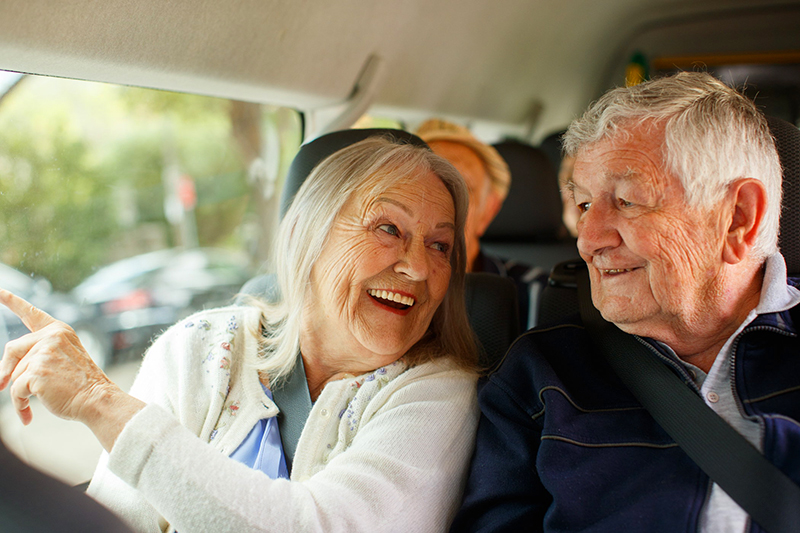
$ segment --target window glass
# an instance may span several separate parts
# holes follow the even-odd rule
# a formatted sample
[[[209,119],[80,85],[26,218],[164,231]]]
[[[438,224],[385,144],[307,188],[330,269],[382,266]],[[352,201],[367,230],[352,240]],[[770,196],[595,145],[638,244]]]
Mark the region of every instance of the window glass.
[[[394,118],[382,117],[370,115],[362,115],[351,128],[358,129],[383,128],[394,129],[404,129],[404,126],[402,122]]]
[[[295,110],[274,106],[114,85],[0,72],[0,284],[75,327],[88,350],[114,381],[128,387],[144,351],[155,336],[180,318],[200,309],[230,303],[237,290],[267,261],[276,225],[281,181],[301,142],[302,120]],[[100,449],[85,427],[54,419],[34,401],[34,423],[23,430],[10,406],[7,391],[0,394],[0,433],[9,446],[35,465],[73,484],[89,480]],[[0,345],[27,332],[23,325],[9,312],[0,309]]]

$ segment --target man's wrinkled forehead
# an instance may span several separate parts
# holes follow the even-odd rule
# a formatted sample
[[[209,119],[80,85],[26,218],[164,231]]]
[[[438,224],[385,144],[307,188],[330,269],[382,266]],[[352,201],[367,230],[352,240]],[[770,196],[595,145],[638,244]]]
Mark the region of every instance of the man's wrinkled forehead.
[[[663,135],[651,128],[636,128],[582,147],[576,155],[574,170],[569,187],[580,186],[588,180],[595,182],[638,183],[654,185],[660,183],[665,186],[670,181],[663,151]]]

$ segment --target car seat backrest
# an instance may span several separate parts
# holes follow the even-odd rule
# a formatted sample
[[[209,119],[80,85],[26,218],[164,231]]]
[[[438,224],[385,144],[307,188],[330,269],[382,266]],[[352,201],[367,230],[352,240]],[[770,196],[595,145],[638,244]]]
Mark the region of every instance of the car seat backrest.
[[[787,271],[790,276],[800,276],[800,129],[790,123],[776,117],[767,117],[768,123],[776,145],[783,171],[783,193],[782,210],[780,226],[779,245],[787,264]]]
[[[562,156],[562,139],[567,129],[563,129],[554,132],[548,135],[539,143],[539,147],[547,156],[558,173],[561,164]]]
[[[531,145],[516,141],[505,141],[494,145],[509,166],[512,178],[508,195],[500,211],[481,239],[481,246],[491,253],[505,259],[512,259],[548,270],[556,263],[578,255],[574,239],[567,237],[562,221],[562,205],[557,180],[557,171],[544,151]]]

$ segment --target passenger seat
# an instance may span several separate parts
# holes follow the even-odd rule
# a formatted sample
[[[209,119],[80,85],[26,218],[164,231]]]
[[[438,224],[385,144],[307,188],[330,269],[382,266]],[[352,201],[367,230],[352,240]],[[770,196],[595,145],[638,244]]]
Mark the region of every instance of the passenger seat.
[[[540,267],[548,271],[557,263],[577,256],[576,240],[568,236],[562,222],[562,205],[557,180],[557,170],[542,149],[512,139],[493,145],[508,164],[512,178],[510,190],[502,208],[481,239],[481,245],[489,252],[505,259],[514,259],[532,266]]]

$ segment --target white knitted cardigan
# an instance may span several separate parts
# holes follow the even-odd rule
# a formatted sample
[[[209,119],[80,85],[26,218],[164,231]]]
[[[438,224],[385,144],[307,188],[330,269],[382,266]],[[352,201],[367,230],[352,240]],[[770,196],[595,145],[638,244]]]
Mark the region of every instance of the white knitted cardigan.
[[[161,336],[148,351],[130,393],[149,404],[127,423],[110,453],[102,455],[88,493],[125,519],[136,531],[221,532],[444,532],[459,504],[474,439],[478,415],[474,377],[444,359],[407,369],[401,361],[364,375],[327,384],[312,409],[297,446],[290,480],[274,480],[228,457],[259,419],[275,416],[279,409],[263,392],[256,369],[244,363],[247,355],[255,353],[260,326],[260,314],[256,308],[232,307],[202,312],[178,323]]]

